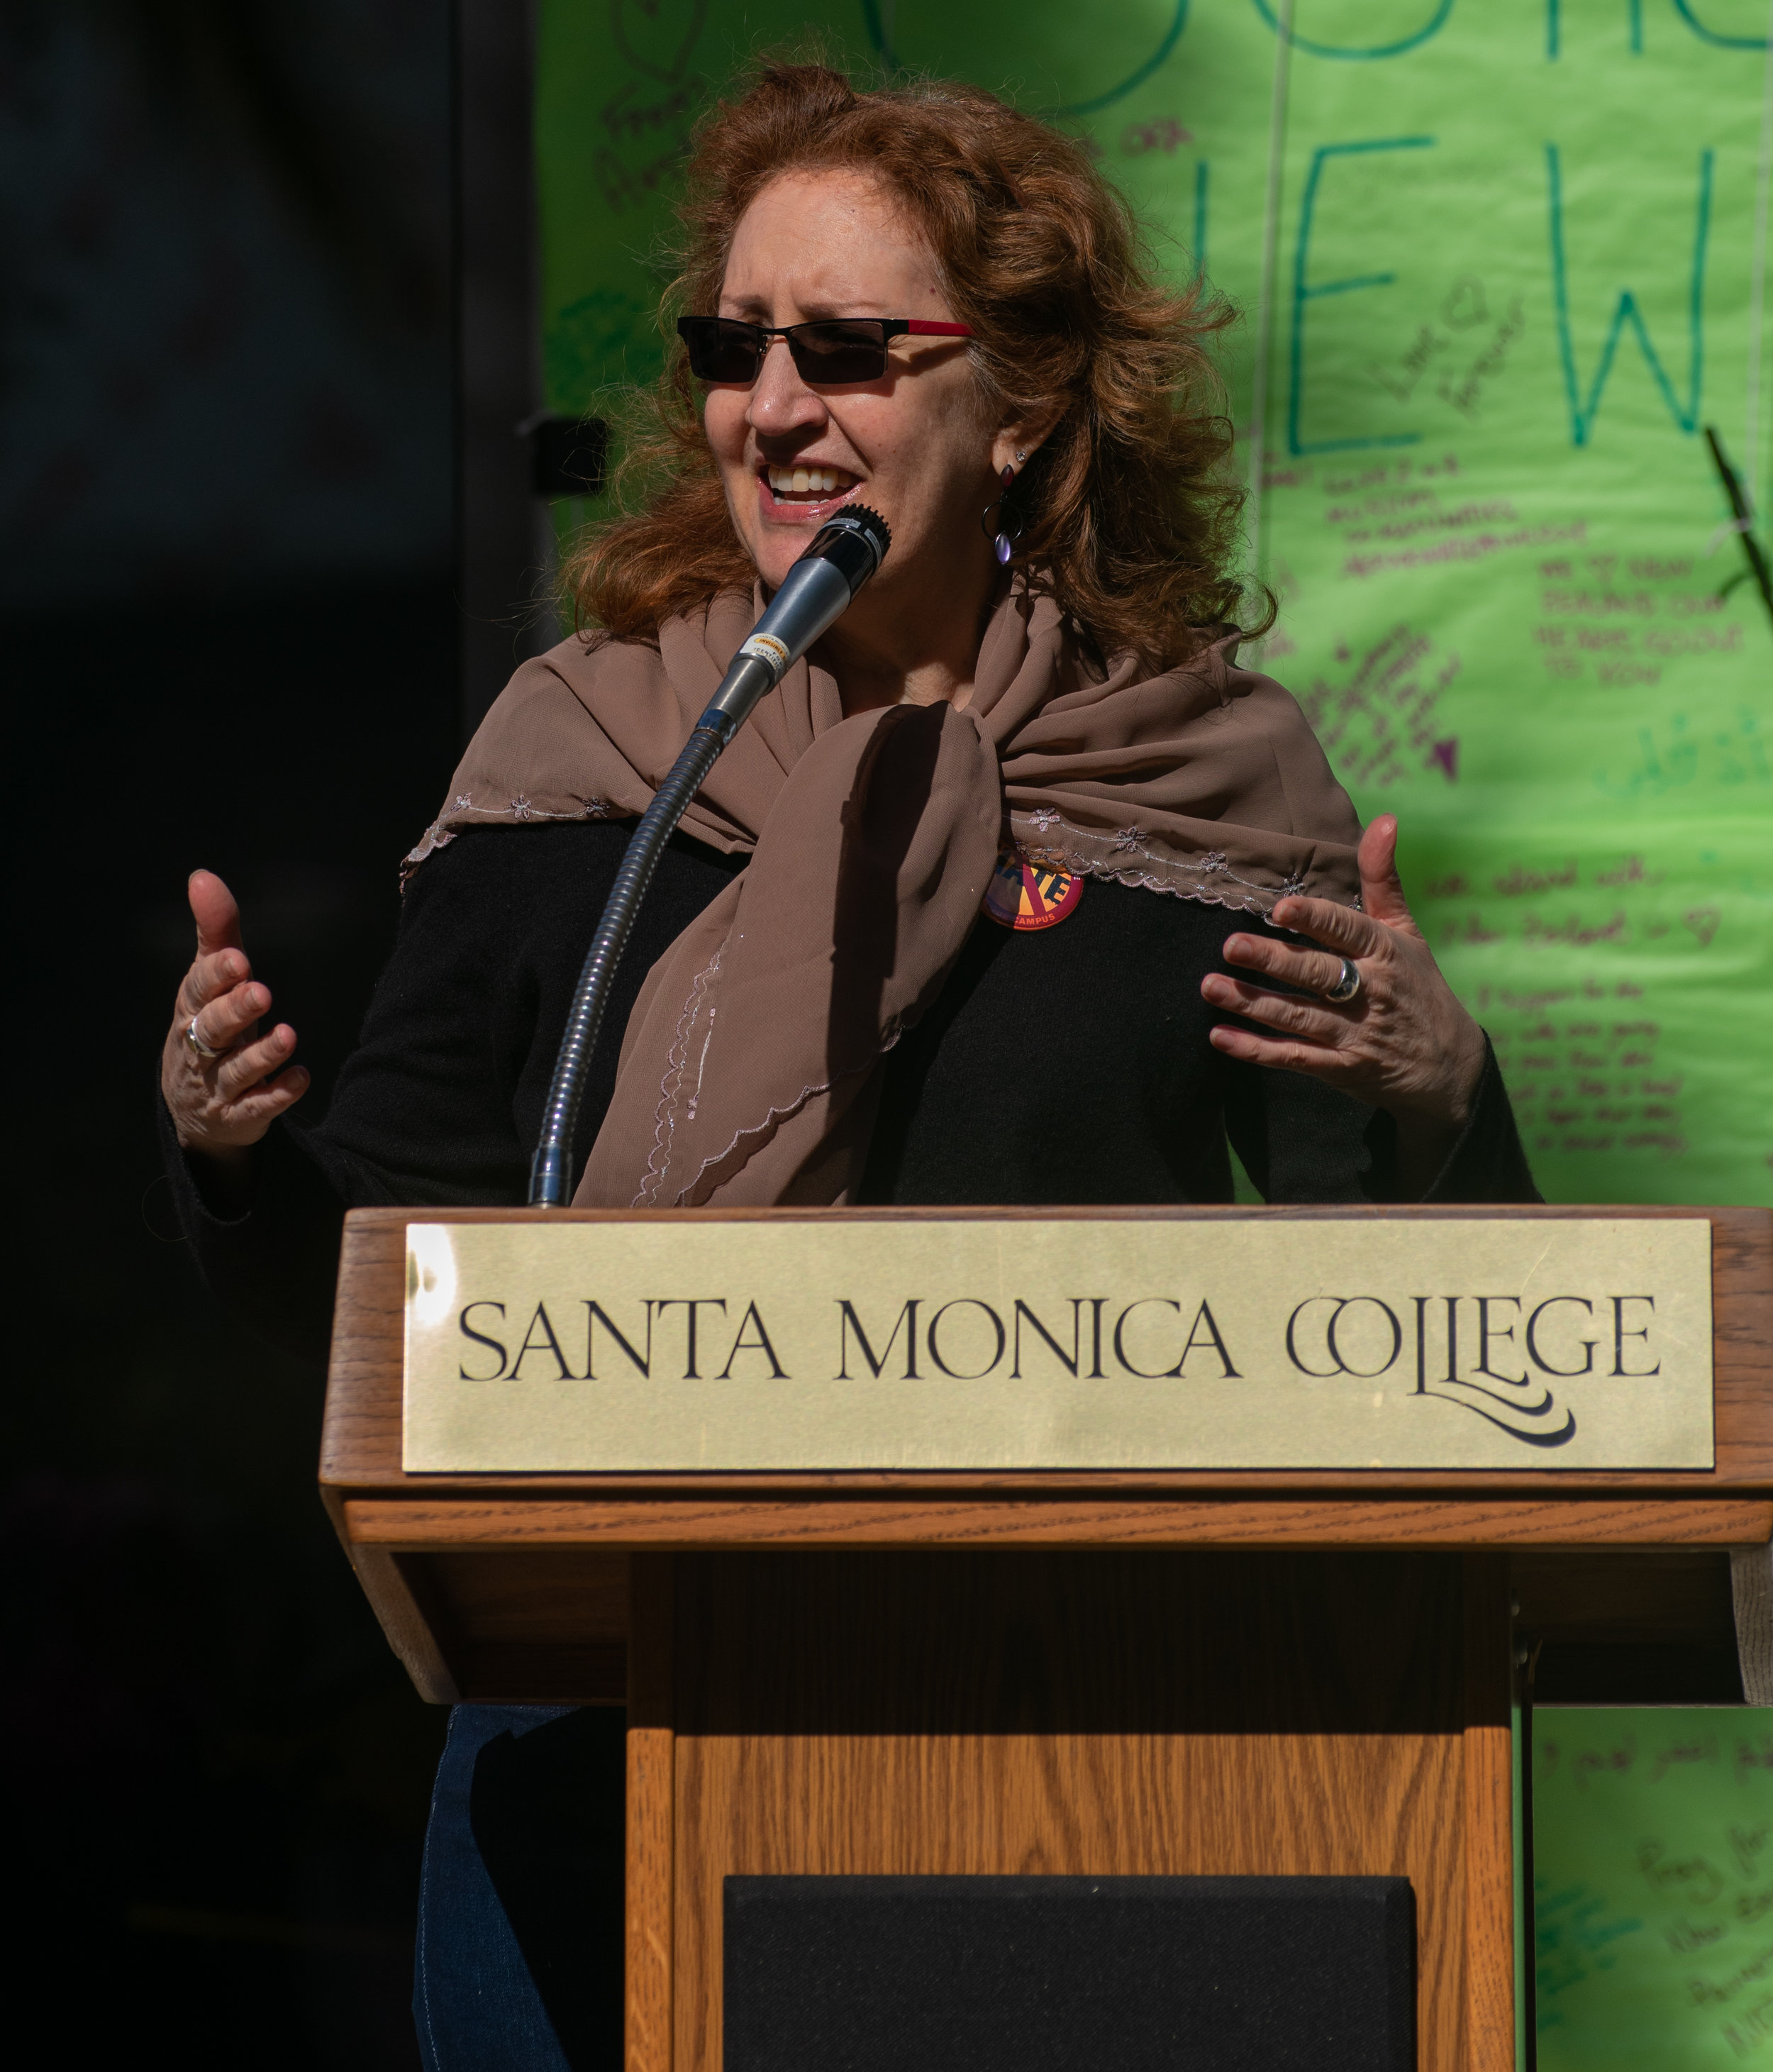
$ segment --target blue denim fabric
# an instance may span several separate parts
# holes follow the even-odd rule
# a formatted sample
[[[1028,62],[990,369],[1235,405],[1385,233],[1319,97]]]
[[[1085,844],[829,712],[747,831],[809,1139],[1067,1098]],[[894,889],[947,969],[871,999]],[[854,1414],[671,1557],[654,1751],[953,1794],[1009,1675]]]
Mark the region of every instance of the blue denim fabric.
[[[413,2008],[425,2072],[618,2072],[622,2042],[622,1784],[625,1714],[605,1708],[458,1706],[454,1708],[432,1801],[422,1865]]]

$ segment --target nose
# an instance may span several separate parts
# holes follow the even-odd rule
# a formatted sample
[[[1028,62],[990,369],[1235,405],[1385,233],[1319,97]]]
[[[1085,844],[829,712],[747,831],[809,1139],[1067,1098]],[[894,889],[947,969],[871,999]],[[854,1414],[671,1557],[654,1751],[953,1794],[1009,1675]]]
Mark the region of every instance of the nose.
[[[824,423],[827,413],[822,399],[800,378],[785,339],[771,339],[752,390],[747,412],[748,421],[761,437],[778,436]]]

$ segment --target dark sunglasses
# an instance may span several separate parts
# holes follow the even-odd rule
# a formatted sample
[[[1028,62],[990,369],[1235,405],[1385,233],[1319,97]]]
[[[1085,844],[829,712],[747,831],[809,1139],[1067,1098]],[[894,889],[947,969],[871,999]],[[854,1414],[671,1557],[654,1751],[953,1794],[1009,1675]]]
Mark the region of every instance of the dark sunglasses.
[[[888,342],[899,335],[971,337],[975,333],[965,325],[922,320],[865,319],[818,320],[784,327],[766,327],[740,320],[716,317],[683,317],[676,328],[687,348],[692,375],[715,383],[754,383],[772,338],[786,339],[796,371],[810,386],[866,383],[880,379],[886,371]]]

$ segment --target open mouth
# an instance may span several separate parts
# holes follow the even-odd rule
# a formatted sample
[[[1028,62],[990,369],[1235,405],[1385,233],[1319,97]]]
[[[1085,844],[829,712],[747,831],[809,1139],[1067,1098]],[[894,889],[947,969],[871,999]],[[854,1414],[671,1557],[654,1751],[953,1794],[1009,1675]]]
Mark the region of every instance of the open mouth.
[[[789,524],[819,522],[843,504],[860,487],[860,479],[846,470],[816,463],[802,462],[783,466],[760,464],[758,473],[761,513],[765,519]]]

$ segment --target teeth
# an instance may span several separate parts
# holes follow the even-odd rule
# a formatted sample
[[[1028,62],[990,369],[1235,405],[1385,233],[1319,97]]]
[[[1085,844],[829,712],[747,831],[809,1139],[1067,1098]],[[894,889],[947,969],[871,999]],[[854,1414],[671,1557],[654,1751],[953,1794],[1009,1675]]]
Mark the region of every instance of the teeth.
[[[785,468],[771,467],[765,471],[772,489],[778,492],[804,495],[811,493],[831,494],[839,490],[840,471],[831,468],[806,467]],[[843,477],[846,487],[851,478]]]

